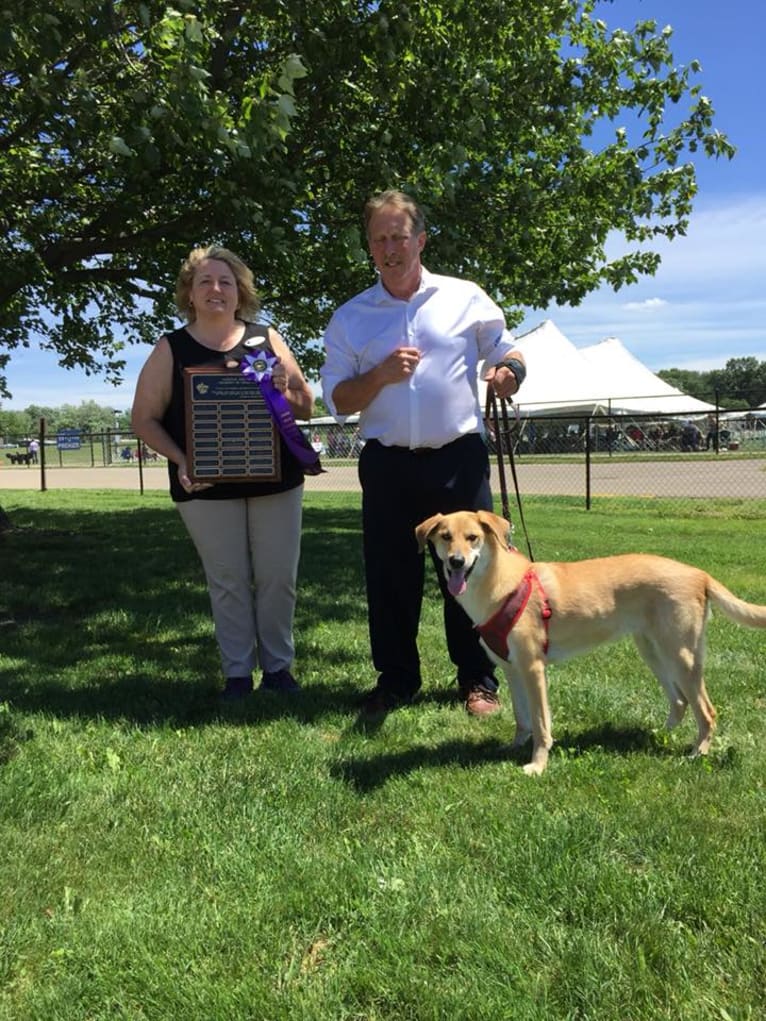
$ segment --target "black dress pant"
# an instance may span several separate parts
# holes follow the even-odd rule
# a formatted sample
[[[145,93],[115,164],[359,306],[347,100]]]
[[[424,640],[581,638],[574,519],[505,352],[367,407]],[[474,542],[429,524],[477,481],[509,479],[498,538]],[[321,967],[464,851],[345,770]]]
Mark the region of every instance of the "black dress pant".
[[[363,542],[371,649],[380,687],[402,697],[412,696],[421,686],[421,675],[417,639],[424,587],[425,557],[418,551],[414,528],[431,515],[463,510],[492,510],[488,452],[482,436],[469,434],[438,449],[409,450],[401,447],[386,447],[375,440],[367,441],[359,457],[359,476],[363,493]],[[479,680],[488,688],[496,687],[491,664],[466,613],[448,591],[439,560],[429,545],[444,600],[444,620],[449,656],[457,668],[457,682],[464,688]]]

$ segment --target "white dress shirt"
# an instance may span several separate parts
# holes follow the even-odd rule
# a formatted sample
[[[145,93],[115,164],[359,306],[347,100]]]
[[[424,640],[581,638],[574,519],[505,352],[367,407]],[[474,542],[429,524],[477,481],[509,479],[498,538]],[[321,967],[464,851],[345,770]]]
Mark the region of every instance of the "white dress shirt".
[[[376,439],[385,444],[411,448],[440,447],[468,433],[484,433],[483,418],[477,394],[478,366],[483,359],[485,367],[495,366],[509,355],[514,346],[513,336],[507,331],[503,312],[478,285],[466,280],[432,274],[423,268],[419,289],[409,300],[395,299],[379,281],[350,300],[335,311],[324,335],[326,358],[321,374],[324,403],[340,424],[349,416],[338,415],[331,397],[339,382],[361,375],[378,365],[399,346],[417,347],[421,359],[409,378],[398,383],[385,385],[360,415],[360,436],[366,440]]]

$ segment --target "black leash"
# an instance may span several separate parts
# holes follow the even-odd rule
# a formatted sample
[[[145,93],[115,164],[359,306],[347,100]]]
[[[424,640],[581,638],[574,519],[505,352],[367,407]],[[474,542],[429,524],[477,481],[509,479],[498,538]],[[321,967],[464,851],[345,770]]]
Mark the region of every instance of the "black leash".
[[[535,561],[524,517],[514,458],[510,424],[508,414],[508,406],[511,402],[504,398],[500,399],[500,414],[498,410],[498,399],[491,382],[487,387],[485,416],[488,422],[491,416],[494,431],[500,486],[501,503],[503,515],[511,526],[512,522],[510,512],[504,459],[507,455],[514,484],[519,515],[529,554],[530,561]],[[499,418],[502,417],[502,429]]]

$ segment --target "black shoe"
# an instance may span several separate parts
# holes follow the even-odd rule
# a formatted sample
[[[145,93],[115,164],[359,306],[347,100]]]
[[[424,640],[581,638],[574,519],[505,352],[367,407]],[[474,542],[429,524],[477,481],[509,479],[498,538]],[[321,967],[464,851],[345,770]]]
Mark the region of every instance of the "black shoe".
[[[414,696],[398,695],[378,686],[365,694],[362,698],[360,704],[360,710],[363,715],[370,716],[384,715],[396,709],[411,703]]]
[[[280,693],[294,693],[301,690],[300,686],[289,671],[285,669],[273,672],[264,672],[259,690],[264,691]]]
[[[248,675],[227,678],[224,690],[219,694],[219,700],[223,702],[233,702],[242,700],[251,694],[253,690],[253,685],[252,676]]]

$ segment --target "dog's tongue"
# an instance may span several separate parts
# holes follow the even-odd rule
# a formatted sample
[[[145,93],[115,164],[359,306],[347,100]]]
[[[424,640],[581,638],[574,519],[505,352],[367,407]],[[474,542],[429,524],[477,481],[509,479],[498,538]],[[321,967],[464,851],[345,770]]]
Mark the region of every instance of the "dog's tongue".
[[[459,596],[466,590],[465,572],[464,570],[453,570],[448,579],[448,590],[452,596]]]

